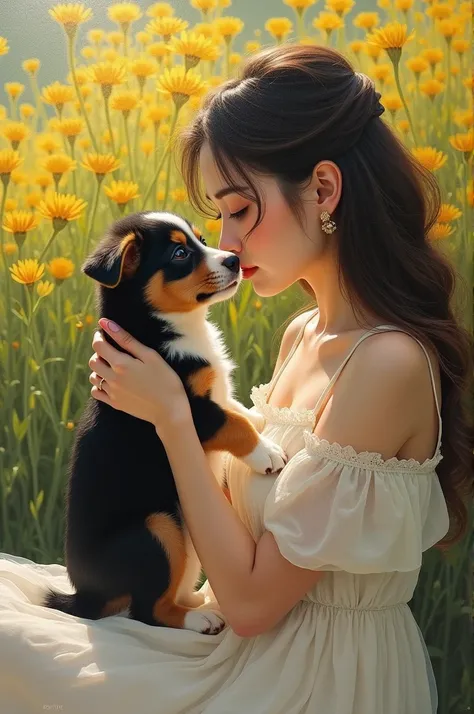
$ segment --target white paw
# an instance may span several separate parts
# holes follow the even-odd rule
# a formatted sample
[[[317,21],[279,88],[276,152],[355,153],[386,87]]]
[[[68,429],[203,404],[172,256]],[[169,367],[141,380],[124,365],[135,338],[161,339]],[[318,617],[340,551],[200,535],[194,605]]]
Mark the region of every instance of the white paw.
[[[196,610],[186,614],[184,622],[184,628],[207,634],[217,634],[223,630],[226,624],[222,614],[216,610]]]
[[[265,474],[277,473],[282,469],[287,462],[287,456],[281,447],[269,439],[260,435],[257,447],[249,454],[240,459],[245,463],[254,471],[258,473]]]

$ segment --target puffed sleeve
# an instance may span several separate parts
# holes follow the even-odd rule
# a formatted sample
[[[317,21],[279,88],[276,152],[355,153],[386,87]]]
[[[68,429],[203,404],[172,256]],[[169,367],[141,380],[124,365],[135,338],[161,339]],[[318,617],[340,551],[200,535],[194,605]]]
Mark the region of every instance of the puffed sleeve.
[[[420,464],[414,460],[383,459],[380,455],[370,452],[357,453],[352,447],[331,444],[308,431],[304,433],[305,447],[292,458],[279,474],[265,502],[263,518],[265,528],[272,532],[282,555],[293,564],[307,569],[330,571],[344,571],[360,574],[415,570],[421,566],[422,553],[440,540],[448,532],[449,520],[445,499],[435,469],[435,463],[442,459],[441,454]]]

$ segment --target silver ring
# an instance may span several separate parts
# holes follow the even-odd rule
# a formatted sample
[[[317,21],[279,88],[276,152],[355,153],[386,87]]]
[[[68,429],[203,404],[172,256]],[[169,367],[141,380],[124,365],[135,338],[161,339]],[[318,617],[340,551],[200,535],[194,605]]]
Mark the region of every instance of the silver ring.
[[[105,378],[101,378],[101,380],[99,384],[98,389],[100,390],[104,389],[102,387],[102,385],[105,380]]]

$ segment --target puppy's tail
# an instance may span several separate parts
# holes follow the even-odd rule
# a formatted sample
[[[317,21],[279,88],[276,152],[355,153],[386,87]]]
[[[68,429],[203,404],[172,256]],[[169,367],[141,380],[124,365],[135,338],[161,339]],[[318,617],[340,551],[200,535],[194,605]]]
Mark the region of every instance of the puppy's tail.
[[[56,592],[49,588],[47,593],[43,599],[43,606],[58,610],[71,615],[91,619],[98,619],[102,617],[103,609],[106,603],[105,599],[96,593],[80,592],[69,594]]]

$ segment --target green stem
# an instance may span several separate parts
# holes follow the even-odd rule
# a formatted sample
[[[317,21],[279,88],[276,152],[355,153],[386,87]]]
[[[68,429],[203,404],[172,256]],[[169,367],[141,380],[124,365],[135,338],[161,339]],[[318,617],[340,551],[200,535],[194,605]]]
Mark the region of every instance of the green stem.
[[[74,51],[76,33],[72,34],[67,34],[68,40],[68,57],[69,65],[76,93],[81,109],[82,114],[87,126],[90,139],[96,153],[99,153],[98,145],[94,136],[89,118],[86,111],[83,98],[80,92],[76,74]]]
[[[11,294],[10,275],[8,268],[6,256],[4,249],[4,235],[3,222],[5,205],[8,187],[10,180],[10,174],[3,174],[1,178],[3,189],[2,198],[0,208],[0,247],[2,260],[5,271],[5,283],[6,287],[5,294],[5,314],[7,333],[6,366],[6,381],[9,386],[11,375],[11,348],[12,337],[10,311]]]
[[[179,109],[175,103],[174,110],[170,129],[170,133],[166,148],[163,153],[159,164],[145,194],[142,206],[142,210],[144,210],[148,199],[157,180],[164,164],[165,159],[169,151],[170,151],[172,139],[178,116],[179,112]]]
[[[92,235],[96,214],[97,210],[100,191],[101,184],[105,175],[96,175],[96,186],[92,210],[90,216],[89,226],[88,227],[84,244],[83,253],[83,258],[87,257],[89,249],[90,240]]]
[[[112,128],[109,107],[109,96],[104,95],[105,111],[108,130],[109,132],[111,145],[113,154],[117,159],[117,154],[115,144]]]
[[[131,181],[135,182],[134,175],[133,162],[133,158],[131,149],[130,134],[128,124],[128,113],[123,112],[124,122],[124,126],[126,141],[128,155],[128,159],[130,174]]]
[[[53,241],[59,232],[58,228],[53,228],[52,234],[51,235],[47,243],[43,249],[38,259],[38,263],[41,264],[41,261],[51,245]]]
[[[415,147],[419,145],[415,132],[414,127],[410,113],[403,94],[400,82],[399,73],[399,68],[400,56],[398,56],[398,59],[390,57],[392,61],[394,68],[394,72],[395,80],[398,92],[406,113],[409,123]]]

